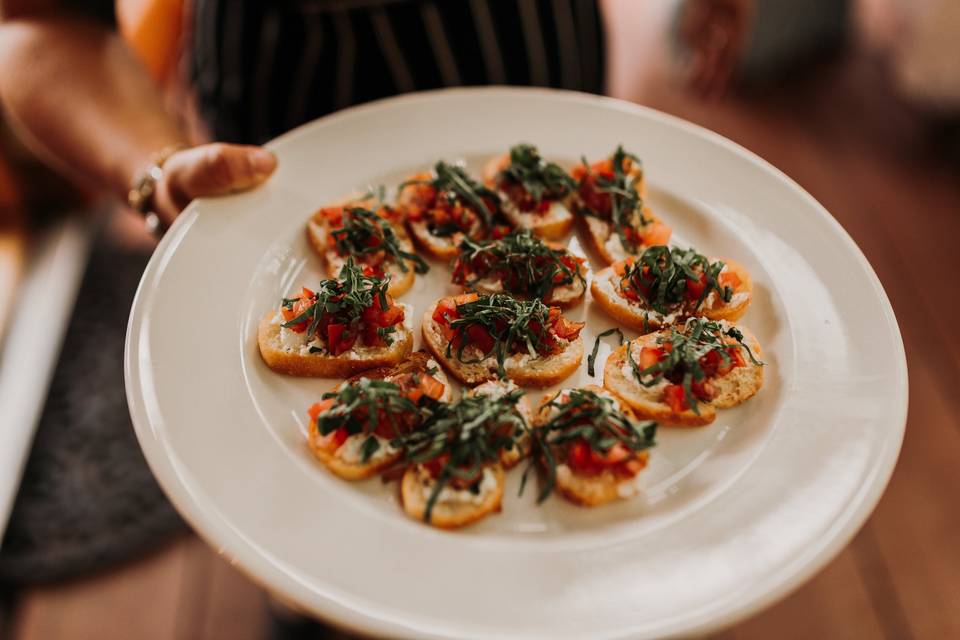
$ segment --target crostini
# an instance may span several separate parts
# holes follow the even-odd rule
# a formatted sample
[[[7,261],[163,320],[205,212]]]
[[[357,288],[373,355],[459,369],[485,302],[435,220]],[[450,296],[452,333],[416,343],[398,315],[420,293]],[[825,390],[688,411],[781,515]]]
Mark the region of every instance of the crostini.
[[[537,236],[553,240],[562,238],[569,232],[574,220],[571,210],[571,200],[576,190],[577,184],[563,168],[542,158],[536,147],[528,144],[519,144],[512,147],[507,154],[492,159],[486,166],[483,173],[484,182],[499,193],[503,214],[516,228],[531,229]]]
[[[311,245],[324,261],[329,277],[336,277],[349,257],[362,267],[364,274],[391,279],[387,292],[393,296],[400,296],[411,288],[415,279],[415,273],[422,274],[427,272],[429,268],[426,262],[414,253],[412,243],[402,223],[402,216],[398,211],[382,206],[373,209],[361,204],[356,203],[347,205],[323,207],[316,212],[307,223],[307,235]]]
[[[593,507],[631,496],[637,492],[636,477],[647,465],[650,448],[655,445],[656,422],[638,423],[630,409],[612,393],[591,385],[581,389],[568,389],[544,398],[537,413],[534,435],[538,444],[536,463],[541,466],[543,483],[538,500],[543,501],[555,489],[569,501],[582,506]]]
[[[505,469],[511,469],[529,452],[530,444],[529,430],[532,426],[532,412],[529,402],[523,392],[512,380],[496,380],[483,383],[467,392],[467,396],[485,396],[493,399],[508,398],[508,400],[516,399],[512,410],[507,411],[507,418],[499,428],[506,431],[506,435],[510,436],[510,447],[501,451],[500,462]],[[519,415],[522,420],[522,424],[517,422],[514,418],[514,414]]]
[[[442,370],[425,352],[415,352],[404,362],[394,367],[369,370],[350,378],[309,408],[308,444],[316,457],[335,474],[347,480],[358,480],[371,477],[398,461],[402,456],[401,438],[418,427],[425,415],[439,402],[449,402],[451,397],[450,386]]]
[[[366,369],[397,364],[411,354],[413,343],[410,310],[406,305],[395,303],[387,292],[389,281],[367,275],[349,258],[338,277],[322,281],[315,292],[305,287],[297,296],[284,299],[277,309],[267,314],[260,323],[258,331],[258,345],[263,360],[274,371],[296,376],[345,377]]]
[[[693,250],[656,246],[647,248],[638,258],[630,257],[598,272],[591,283],[592,297],[606,313],[619,322],[637,331],[646,332],[681,321],[691,316],[702,316],[712,319],[738,320],[746,311],[752,299],[752,281],[745,268],[731,260],[711,260]]]
[[[460,253],[453,267],[453,282],[463,286],[465,290],[489,294],[503,292],[519,298],[543,300],[546,304],[566,308],[576,305],[583,299],[586,289],[586,273],[585,260],[570,253],[566,248],[546,243],[527,230],[517,230],[497,240],[475,241],[465,238],[460,246]]]
[[[590,165],[585,162],[573,169],[572,175],[578,184],[575,207],[591,245],[608,264],[624,259],[630,255],[638,255],[647,246],[664,245],[669,241],[672,231],[670,227],[658,219],[644,203],[645,186],[643,173],[639,159],[619,146],[610,157]]]
[[[483,295],[473,293],[441,299],[427,310],[423,317],[422,330],[425,345],[450,374],[463,383],[472,386],[491,380],[508,378],[521,386],[544,387],[560,382],[574,372],[582,360],[583,345],[580,333],[584,323],[566,321],[559,308],[549,307],[538,300],[519,300],[503,294]]]
[[[515,406],[522,393],[514,391],[503,394],[466,396],[454,403],[440,406],[421,426],[403,439],[407,459],[410,463],[402,478],[400,492],[404,509],[409,516],[440,528],[457,528],[476,522],[492,512],[500,510],[504,487],[504,471],[500,461],[502,452],[518,447],[517,437],[526,432],[526,425]]]
[[[501,210],[499,197],[495,191],[477,182],[461,167],[438,161],[433,172],[417,174],[400,185],[397,201],[398,208],[403,214],[411,234],[420,247],[428,254],[437,259],[450,260],[456,257],[459,245],[465,237],[477,240],[505,235],[511,228]]]
[[[717,408],[727,408],[741,404],[757,393],[763,384],[763,364],[759,359],[762,355],[759,343],[748,330],[724,320],[716,321],[693,317],[687,320],[685,324],[645,335],[621,346],[608,357],[604,371],[604,386],[625,401],[639,417],[679,426],[700,426],[714,422]]]

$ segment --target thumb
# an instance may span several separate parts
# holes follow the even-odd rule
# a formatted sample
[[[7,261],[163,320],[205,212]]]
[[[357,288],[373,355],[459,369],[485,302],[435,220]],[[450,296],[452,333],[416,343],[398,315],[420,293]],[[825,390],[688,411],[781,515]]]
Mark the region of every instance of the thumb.
[[[276,157],[267,150],[256,146],[213,143],[182,150],[172,155],[164,165],[164,182],[170,198],[178,209],[182,209],[196,197],[220,195],[256,187],[272,174],[277,164]]]

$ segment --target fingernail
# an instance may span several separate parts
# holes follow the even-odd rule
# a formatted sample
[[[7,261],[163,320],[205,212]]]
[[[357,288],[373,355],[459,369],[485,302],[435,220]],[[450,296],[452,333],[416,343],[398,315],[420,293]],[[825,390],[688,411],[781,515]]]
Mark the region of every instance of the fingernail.
[[[262,148],[252,151],[250,158],[254,172],[259,176],[265,177],[271,174],[275,169],[277,165],[277,157],[270,151]]]

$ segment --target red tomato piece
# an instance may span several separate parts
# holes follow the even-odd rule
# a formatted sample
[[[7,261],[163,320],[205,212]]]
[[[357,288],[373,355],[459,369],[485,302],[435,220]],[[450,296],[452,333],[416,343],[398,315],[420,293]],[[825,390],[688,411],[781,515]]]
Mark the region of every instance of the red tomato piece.
[[[681,385],[671,384],[664,387],[664,400],[670,407],[674,413],[680,413],[686,410],[691,409],[685,396],[684,390]]]

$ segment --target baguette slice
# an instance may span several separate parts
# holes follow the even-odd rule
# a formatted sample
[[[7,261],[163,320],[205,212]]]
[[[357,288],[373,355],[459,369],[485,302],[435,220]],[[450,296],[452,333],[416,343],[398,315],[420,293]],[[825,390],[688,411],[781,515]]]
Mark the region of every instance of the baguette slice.
[[[585,233],[589,245],[608,265],[626,258],[631,254],[627,252],[610,222],[588,215],[580,215],[581,225]],[[656,223],[662,223],[659,217],[653,214],[649,207],[644,207],[644,216],[652,220]],[[638,250],[642,253],[643,249],[650,245],[643,243]],[[659,241],[653,244],[665,244],[667,240]]]
[[[362,434],[350,436],[339,448],[330,449],[328,437],[320,435],[316,422],[311,420],[308,429],[308,445],[316,457],[337,476],[347,480],[359,480],[372,477],[399,460],[402,455],[402,449],[389,447],[389,440],[378,437],[380,447],[373,458],[364,463],[351,457],[368,437]],[[449,402],[452,394],[449,383],[442,369],[424,351],[418,351],[411,354],[409,358],[394,367],[380,367],[362,372],[351,377],[339,385],[338,389],[357,382],[362,378],[391,381],[406,373],[421,373],[431,366],[435,366],[439,370],[432,376],[445,386],[440,402]]]
[[[552,202],[549,210],[542,214],[522,211],[508,198],[507,194],[497,188],[496,178],[500,171],[510,164],[510,152],[492,158],[485,164],[481,175],[484,182],[488,187],[497,190],[501,198],[501,208],[505,216],[514,227],[530,229],[539,237],[550,240],[560,240],[570,232],[574,222],[572,198]]]
[[[735,289],[730,303],[724,303],[713,291],[706,299],[697,313],[689,314],[682,308],[668,314],[662,314],[622,295],[619,285],[620,278],[610,266],[598,272],[591,283],[591,291],[594,301],[610,316],[619,323],[643,333],[668,326],[689,315],[701,315],[714,320],[735,320],[740,318],[746,311],[752,299],[752,281],[749,274],[743,266],[733,261],[724,260],[725,264],[724,271],[728,270],[737,274],[741,281],[740,285]]]
[[[582,337],[578,336],[575,340],[569,342],[563,351],[550,356],[523,360],[513,357],[507,359],[504,366],[507,377],[519,386],[542,388],[558,383],[573,374],[581,363],[583,355],[583,346]],[[479,363],[467,364],[459,362],[453,353],[450,358],[446,357],[447,342],[432,316],[436,307],[436,302],[423,314],[422,331],[425,346],[452,376],[465,385],[472,386],[498,379],[496,362],[492,357]]]
[[[322,259],[329,277],[336,278],[345,262],[345,258],[330,248],[329,239],[330,229],[320,209],[307,221],[306,232],[308,240],[313,249]],[[395,261],[391,260],[387,262],[385,273],[390,279],[388,294],[394,297],[398,297],[404,294],[413,286],[415,279],[414,264],[406,260],[407,272],[403,271]],[[413,245],[405,229],[400,225],[389,221],[400,241],[401,248],[409,252],[413,252]],[[365,203],[361,201],[354,204],[360,206]]]
[[[571,502],[580,506],[594,507],[632,496],[636,493],[636,478],[622,478],[615,475],[612,471],[608,470],[594,476],[587,476],[574,473],[567,464],[560,464],[557,469],[556,488],[561,495]],[[588,385],[583,388],[614,400],[621,411],[629,417],[634,418],[635,414],[620,398],[609,392],[594,385]],[[650,453],[645,450],[638,453],[637,458],[646,466]],[[538,423],[542,424],[547,421],[546,412],[538,410]],[[553,399],[554,395],[548,395],[543,398],[540,407]]]
[[[487,468],[492,477],[489,482],[489,488],[482,491],[480,498],[474,501],[468,491],[457,492],[458,496],[464,499],[444,500],[437,500],[431,513],[430,525],[444,529],[453,529],[463,527],[476,522],[491,513],[500,511],[504,489],[505,475],[499,464]],[[400,490],[401,499],[405,512],[414,519],[422,522],[433,481],[421,465],[414,465],[407,469],[402,478]]]
[[[294,376],[315,377],[347,377],[359,372],[377,367],[396,365],[409,356],[413,346],[413,333],[406,325],[399,325],[392,344],[382,348],[364,348],[360,351],[353,349],[337,356],[303,353],[297,349],[286,347],[281,339],[280,328],[277,311],[272,311],[261,320],[258,330],[258,346],[264,362],[274,371]],[[410,308],[406,307],[405,312],[410,314]]]
[[[604,369],[604,386],[625,401],[640,418],[656,420],[672,426],[690,427],[706,425],[716,420],[716,408],[728,408],[741,404],[757,393],[763,382],[763,368],[748,361],[745,365],[734,369],[728,374],[711,378],[718,395],[710,402],[698,402],[699,415],[690,409],[677,414],[663,401],[662,394],[666,381],[652,387],[644,387],[636,381],[626,357],[628,346],[636,362],[643,347],[657,347],[656,339],[663,333],[658,332],[645,335],[620,347],[609,356]],[[759,360],[761,356],[760,345],[751,332],[739,325],[744,337],[744,342]]]
[[[511,381],[494,380],[483,383],[468,391],[468,395],[477,396],[499,397],[517,389],[517,385]],[[527,431],[513,449],[501,451],[500,461],[503,467],[508,470],[512,468],[529,453],[531,443],[529,432]],[[527,397],[523,395],[516,404],[518,412],[525,422],[527,430],[531,429],[533,421],[532,411]]]

